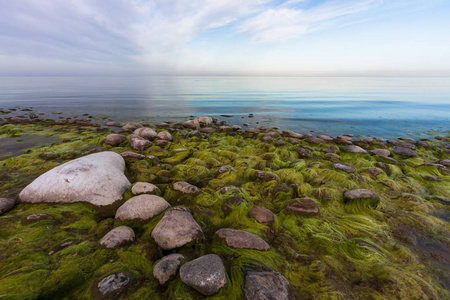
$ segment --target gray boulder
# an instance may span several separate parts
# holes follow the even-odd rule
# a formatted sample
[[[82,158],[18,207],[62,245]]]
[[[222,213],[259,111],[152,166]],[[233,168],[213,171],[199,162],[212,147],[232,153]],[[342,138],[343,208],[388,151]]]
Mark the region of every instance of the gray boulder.
[[[351,153],[355,153],[366,154],[367,152],[367,151],[360,147],[355,145],[349,145],[339,149],[343,152]]]
[[[171,141],[173,140],[173,136],[167,131],[162,131],[157,134],[157,138],[161,140]]]
[[[134,131],[134,134],[146,139],[150,140],[156,138],[157,134],[153,129],[146,127],[141,127],[143,128],[139,128]]]
[[[162,249],[167,250],[177,248],[196,240],[204,234],[200,227],[193,218],[191,213],[188,208],[182,207],[176,207],[168,211],[167,211],[152,232],[151,236]]]
[[[284,276],[277,272],[272,270],[267,271],[251,271],[247,272],[245,279],[244,293],[246,300],[289,300],[289,295],[290,285],[288,281]]]
[[[20,192],[19,198],[22,203],[63,203],[86,202],[90,203],[96,206],[101,206],[110,205],[118,201],[122,200],[122,195],[129,187],[130,183],[124,174],[125,166],[124,160],[120,155],[113,152],[101,152],[92,154],[73,160],[54,168],[40,176],[31,183]]]
[[[14,207],[15,203],[15,202],[13,199],[9,198],[0,198],[0,215],[1,215],[10,210]]]
[[[125,135],[117,134],[111,134],[107,135],[104,141],[104,143],[112,146],[117,146],[119,145],[126,140],[127,140],[127,137]]]
[[[412,150],[408,148],[395,146],[393,148],[393,152],[402,156],[409,157],[416,157],[419,155],[416,153]]]
[[[198,291],[204,295],[209,296],[217,293],[223,287],[227,284],[225,269],[222,261],[220,257],[214,254],[209,254],[198,258],[183,265],[180,270],[180,275],[182,282]]]
[[[212,124],[213,123],[213,119],[211,117],[203,116],[201,117],[194,118],[199,122],[199,124],[202,126],[208,126]]]
[[[189,120],[183,123],[184,127],[188,128],[197,129],[200,127],[200,124],[198,120],[196,119],[192,120]]]
[[[133,134],[129,136],[129,144],[132,149],[138,151],[142,151],[148,148],[152,145],[152,142],[138,135],[134,134]]]
[[[116,220],[125,221],[147,221],[166,210],[170,205],[164,198],[154,195],[145,194],[141,195],[135,196],[126,201],[123,205],[119,207],[116,213],[115,218]]]
[[[182,254],[171,254],[164,257],[159,261],[155,265],[153,269],[153,275],[158,281],[160,285],[165,285],[175,278],[180,267],[182,262],[185,258]]]
[[[135,234],[132,228],[125,226],[121,226],[116,228],[115,228],[110,231],[101,239],[100,244],[103,248],[113,249],[121,246],[133,243],[135,239]]]
[[[219,238],[224,240],[228,247],[236,249],[251,249],[255,250],[266,251],[270,250],[270,246],[262,239],[256,235],[245,231],[230,229],[221,229],[216,232],[216,234]]]
[[[345,192],[344,195],[344,200],[366,199],[371,199],[369,198],[377,199],[379,198],[376,192],[370,190],[364,189],[357,189],[355,190],[350,190]]]
[[[136,182],[132,187],[131,191],[133,195],[146,194],[156,194],[159,192],[159,188],[156,186],[150,183],[144,182]]]
[[[142,128],[143,126],[142,124],[134,122],[131,122],[127,123],[124,127],[123,125],[122,130],[127,132],[131,132],[137,129],[138,128]]]

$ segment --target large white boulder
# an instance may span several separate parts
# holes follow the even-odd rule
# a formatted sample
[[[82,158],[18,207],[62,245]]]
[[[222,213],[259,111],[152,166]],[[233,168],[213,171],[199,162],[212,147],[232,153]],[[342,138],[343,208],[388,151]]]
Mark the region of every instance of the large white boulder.
[[[19,196],[20,202],[25,203],[63,203],[86,202],[90,203],[96,206],[103,206],[110,205],[122,199],[122,195],[129,187],[130,183],[124,174],[125,166],[124,160],[119,154],[107,151],[88,155],[68,162],[54,168],[40,176],[22,190]]]

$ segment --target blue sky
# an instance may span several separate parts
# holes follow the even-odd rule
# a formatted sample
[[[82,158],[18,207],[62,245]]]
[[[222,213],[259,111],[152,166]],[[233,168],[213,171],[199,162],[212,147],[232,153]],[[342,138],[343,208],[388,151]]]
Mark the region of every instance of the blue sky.
[[[450,0],[285,0],[155,0],[151,1],[139,0],[0,0],[0,75],[251,75],[274,76],[450,76]]]

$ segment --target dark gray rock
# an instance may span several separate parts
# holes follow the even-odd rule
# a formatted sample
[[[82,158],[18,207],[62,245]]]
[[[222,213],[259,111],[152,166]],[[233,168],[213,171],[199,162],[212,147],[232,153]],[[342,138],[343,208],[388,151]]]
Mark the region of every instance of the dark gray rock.
[[[263,251],[267,251],[270,250],[270,246],[262,239],[256,235],[245,231],[230,229],[221,229],[216,232],[216,234],[220,239],[224,239],[228,247],[236,249],[251,249]]]
[[[289,296],[290,284],[286,278],[278,272],[271,270],[267,271],[248,271],[245,278],[244,295],[247,300],[288,300],[291,298]]]
[[[227,284],[225,269],[222,261],[220,257],[214,254],[209,254],[198,258],[183,265],[180,270],[180,278],[185,284],[193,288],[204,295],[209,296],[217,293],[223,287]]]
[[[114,249],[121,246],[130,244],[134,242],[135,238],[135,234],[132,228],[125,226],[121,226],[115,228],[110,231],[104,236],[100,242],[100,245],[104,248],[110,249]]]
[[[133,283],[133,279],[122,272],[117,272],[119,273],[114,273],[102,279],[97,285],[99,294],[101,298],[111,298],[117,296],[123,292]]]
[[[235,196],[227,199],[226,199],[222,205],[222,211],[224,212],[225,216],[228,216],[233,210],[232,206],[237,206],[244,202],[244,199],[240,198],[242,197]]]
[[[399,155],[407,157],[416,157],[419,155],[416,153],[412,150],[411,149],[402,147],[394,146],[393,148],[393,152]]]
[[[107,135],[104,141],[104,143],[112,146],[118,146],[123,142],[127,140],[127,138],[125,135],[117,134],[110,134],[108,135]]]
[[[255,176],[265,181],[274,181],[272,180],[278,181],[279,179],[276,175],[264,172],[255,172]]]
[[[10,210],[14,207],[15,203],[15,202],[13,199],[9,198],[0,198],[0,216],[6,212]]]
[[[160,285],[166,285],[175,278],[180,267],[182,262],[186,258],[180,254],[171,254],[164,257],[159,261],[155,265],[153,269],[153,275],[158,281]]]

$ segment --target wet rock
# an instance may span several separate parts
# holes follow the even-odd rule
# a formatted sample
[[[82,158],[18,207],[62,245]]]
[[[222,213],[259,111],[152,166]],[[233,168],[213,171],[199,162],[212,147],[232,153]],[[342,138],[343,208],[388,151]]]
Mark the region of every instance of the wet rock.
[[[124,174],[125,166],[124,160],[119,154],[112,152],[101,152],[88,155],[68,162],[56,167],[40,176],[20,192],[19,198],[22,203],[63,203],[86,202],[90,203],[96,206],[101,206],[110,205],[122,199],[122,195],[129,187],[130,183]]]
[[[262,172],[255,172],[255,176],[265,181],[271,181],[273,180],[278,181],[279,179],[276,175],[268,173]]]
[[[203,235],[203,232],[198,224],[195,222],[189,209],[184,207],[176,207],[166,212],[152,232],[151,236],[160,247],[165,250],[168,250],[180,247],[197,239]]]
[[[211,117],[203,116],[202,117],[198,117],[197,116],[196,121],[197,119],[201,127],[202,126],[208,126],[212,124],[213,123],[213,119]]]
[[[159,192],[160,192],[158,187],[150,183],[144,182],[136,182],[133,186],[131,190],[131,191],[133,195],[146,194],[156,194]]]
[[[282,140],[279,140],[275,142],[275,146],[285,146],[286,144],[286,142]]]
[[[241,191],[241,189],[239,187],[235,186],[224,186],[226,187],[222,187],[219,189],[220,193],[224,194],[229,191],[232,191],[233,193],[237,193]]]
[[[124,126],[122,128],[123,131],[128,132],[132,132],[137,129],[140,128],[144,127],[143,126],[142,124],[134,122],[130,122],[128,123]]]
[[[166,145],[170,142],[166,140],[161,140],[159,139],[155,141],[155,145],[161,147],[167,146]]]
[[[14,207],[15,203],[15,202],[13,199],[9,198],[0,198],[0,216],[4,214],[6,212],[10,210]]]
[[[362,138],[361,141],[369,144],[373,142],[375,140],[373,138],[365,137],[367,138]]]
[[[238,125],[234,125],[230,128],[235,131],[242,130],[242,127]]]
[[[201,193],[203,191],[197,187],[186,182],[182,181],[178,182],[175,182],[173,185],[173,189],[180,192],[184,194],[188,194],[197,195]]]
[[[407,157],[416,157],[419,155],[416,153],[412,150],[411,149],[402,147],[394,146],[393,148],[393,152],[399,155]]]
[[[323,156],[326,158],[331,159],[340,159],[340,156],[338,154],[334,153],[327,153]]]
[[[192,120],[189,120],[183,123],[183,126],[187,128],[196,129],[198,129],[200,126],[200,124],[198,120],[196,119]]]
[[[44,220],[54,220],[56,219],[52,216],[44,213],[39,213],[41,214],[33,214],[28,216],[21,221],[22,226],[23,225],[27,225],[31,224]]]
[[[265,136],[262,136],[260,140],[263,142],[272,142],[274,141],[273,137],[272,137],[268,135],[263,135]]]
[[[220,125],[219,130],[224,131],[231,131],[232,130],[230,126],[227,126],[223,125],[225,126],[221,126]]]
[[[283,133],[283,136],[299,139],[303,139],[305,136],[302,134],[297,133],[291,130],[285,130],[281,133]]]
[[[301,215],[308,216],[318,215],[319,213],[319,208],[316,202],[313,200],[309,198],[304,198],[302,199],[296,199],[290,202],[289,203],[286,208],[289,211],[293,213]]]
[[[397,139],[405,141],[412,143],[414,142],[414,139],[411,138],[401,137]]]
[[[225,200],[221,207],[223,212],[224,212],[225,216],[228,216],[233,210],[232,206],[237,206],[244,202],[244,198],[243,200],[242,198],[237,196],[233,196]]]
[[[377,162],[376,161],[375,166],[383,170],[387,175],[391,175],[392,171],[391,166],[387,164],[382,162]]]
[[[200,257],[183,265],[180,269],[180,277],[183,283],[193,288],[202,294],[208,296],[215,294],[223,287],[227,284],[225,269],[222,261],[220,257],[214,254],[209,254]]]
[[[122,152],[120,155],[125,159],[139,159],[137,160],[144,159],[145,157],[145,156],[141,154],[132,152]]]
[[[287,137],[287,142],[293,145],[299,144],[299,142],[295,139],[291,137],[289,137],[288,139]]]
[[[184,256],[180,254],[171,254],[164,257],[159,261],[155,265],[153,269],[153,275],[158,281],[160,285],[166,285],[175,278],[183,260],[185,260]]]
[[[221,174],[228,172],[232,170],[231,167],[227,166],[223,166],[219,168],[218,173]]]
[[[173,136],[167,131],[162,131],[157,134],[157,138],[161,140],[171,141],[173,140]]]
[[[216,234],[219,238],[224,240],[228,247],[236,249],[250,249],[262,251],[266,251],[270,250],[270,246],[262,239],[256,235],[248,232],[239,230],[231,229],[221,229],[216,232]]]
[[[154,195],[143,194],[141,195],[135,196],[126,201],[123,205],[118,208],[116,212],[115,219],[121,221],[147,221],[166,210],[170,205],[164,198]]]
[[[336,153],[334,152],[340,149],[336,146],[334,145],[330,147],[323,148],[322,151],[326,153]]]
[[[101,295],[100,298],[103,299],[109,298],[110,299],[116,297],[125,291],[128,287],[132,285],[134,281],[133,278],[126,275],[122,272],[117,272],[119,273],[114,273],[104,278],[99,282],[97,286],[99,294]]]
[[[334,162],[336,163],[333,163],[333,167],[338,170],[340,170],[348,173],[352,173],[356,172],[356,168],[350,165],[338,162]]]
[[[290,299],[289,295],[290,285],[288,281],[284,276],[277,272],[272,270],[266,271],[247,271],[245,278],[244,295],[247,300],[288,300]]]
[[[326,142],[322,139],[317,137],[309,137],[305,139],[306,142],[314,144],[320,144]]]
[[[145,139],[151,140],[155,138],[156,138],[157,134],[156,131],[150,128],[146,127],[141,127],[143,128],[139,128],[134,131],[134,134],[139,136]]]
[[[135,239],[135,234],[132,228],[125,226],[121,226],[115,228],[110,231],[101,239],[100,244],[103,248],[111,249],[115,249],[115,248],[133,243]]]
[[[367,152],[367,151],[360,147],[355,145],[350,145],[346,146],[339,149],[343,152],[352,153],[366,154]]]
[[[212,133],[216,132],[216,129],[212,127],[204,127],[198,130],[201,132],[206,133]]]
[[[401,142],[397,140],[393,139],[388,139],[387,142],[389,144],[391,144],[398,147],[411,149],[412,150],[416,149],[416,148],[413,144],[405,142]]]
[[[107,135],[104,141],[104,143],[112,146],[118,146],[123,142],[127,140],[127,138],[125,135],[117,134],[110,134],[108,135]]]
[[[374,155],[382,156],[386,156],[387,157],[391,155],[389,154],[391,154],[389,150],[385,149],[373,149],[375,150],[371,150],[370,153]]]
[[[345,192],[344,195],[344,200],[366,199],[379,199],[378,195],[373,191],[365,189],[357,189],[353,190],[350,190]]]
[[[319,138],[325,141],[332,141],[333,139],[332,137],[325,135],[318,135],[317,138]]]
[[[270,211],[262,207],[258,206],[255,207],[254,207],[249,211],[249,215],[255,219],[258,223],[272,223],[274,220],[274,214]]]
[[[311,155],[309,150],[303,147],[299,147],[301,148],[295,148],[294,150],[299,154],[299,158],[305,159],[310,158],[313,156]]]
[[[134,134],[133,134],[129,136],[129,144],[132,149],[138,151],[142,151],[148,148],[152,145],[152,142],[144,138]]]

